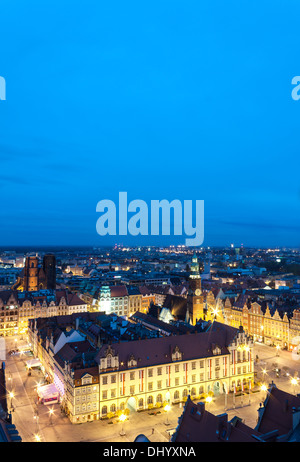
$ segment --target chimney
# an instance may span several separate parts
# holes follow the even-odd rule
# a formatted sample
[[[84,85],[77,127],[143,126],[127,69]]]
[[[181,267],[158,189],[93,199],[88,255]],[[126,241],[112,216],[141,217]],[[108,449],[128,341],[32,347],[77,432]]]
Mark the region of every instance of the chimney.
[[[222,429],[224,428],[227,423],[228,419],[228,415],[226,413],[215,416],[217,420],[216,427],[216,433],[219,439],[222,433]]]

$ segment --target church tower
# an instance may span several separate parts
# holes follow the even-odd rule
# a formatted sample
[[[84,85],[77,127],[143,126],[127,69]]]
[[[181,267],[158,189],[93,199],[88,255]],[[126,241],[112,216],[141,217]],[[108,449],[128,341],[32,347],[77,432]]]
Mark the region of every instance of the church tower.
[[[38,275],[39,271],[38,264],[38,258],[33,256],[31,256],[26,258],[24,270],[23,291],[37,291],[38,289]]]
[[[52,290],[56,289],[56,260],[55,256],[51,254],[48,254],[44,256],[43,261],[43,268],[45,276],[46,282],[46,288]]]
[[[196,254],[194,253],[192,260],[191,270],[189,278],[189,289],[187,299],[187,308],[189,312],[189,316],[193,325],[195,325],[197,320],[204,319],[203,302],[203,298],[201,286],[201,276],[200,276],[198,260]]]

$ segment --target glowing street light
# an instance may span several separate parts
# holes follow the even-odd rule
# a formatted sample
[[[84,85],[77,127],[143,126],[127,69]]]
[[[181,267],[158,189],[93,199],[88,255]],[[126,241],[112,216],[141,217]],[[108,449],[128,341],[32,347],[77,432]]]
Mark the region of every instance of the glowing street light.
[[[15,396],[13,392],[12,391],[9,393],[10,403],[10,407],[12,411],[13,405],[13,401],[12,401],[14,397]]]
[[[171,406],[168,404],[166,404],[164,408],[164,410],[167,414],[167,419],[165,423],[165,425],[169,425],[170,424],[168,418],[168,413],[171,409]]]
[[[276,356],[280,356],[279,355],[280,346],[278,344],[276,347],[277,353],[276,351]]]
[[[37,442],[41,442],[41,438],[39,434],[35,434],[34,437],[35,441]]]
[[[267,386],[264,384],[262,384],[261,389],[262,392],[267,392]]]
[[[120,433],[120,436],[124,436],[126,433],[124,431],[124,423],[127,419],[127,416],[123,413],[119,416],[119,420],[122,424],[122,429]]]
[[[294,387],[294,393],[295,395],[295,390],[296,386],[298,383],[297,379],[294,377],[291,379],[291,383]]]

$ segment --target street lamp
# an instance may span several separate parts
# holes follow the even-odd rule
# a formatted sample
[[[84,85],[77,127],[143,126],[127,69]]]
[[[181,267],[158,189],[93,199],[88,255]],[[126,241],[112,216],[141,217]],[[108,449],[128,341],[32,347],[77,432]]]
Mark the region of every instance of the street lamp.
[[[12,411],[13,407],[13,401],[12,401],[14,397],[14,393],[12,392],[9,393],[10,401],[10,408]]]
[[[280,346],[278,344],[276,347],[277,353],[276,351],[276,356],[280,356],[279,355]]]
[[[298,383],[296,378],[295,377],[291,379],[291,383],[294,387],[294,393],[295,395],[295,390],[297,383]]]
[[[212,401],[212,397],[211,396],[207,396],[205,400],[205,402],[209,405]]]
[[[41,438],[39,434],[35,434],[34,437],[36,442],[41,442]]]
[[[122,429],[120,433],[120,436],[124,436],[126,433],[124,431],[124,423],[127,419],[127,417],[123,412],[119,417],[119,421],[122,422]]]
[[[50,425],[52,425],[53,421],[52,423],[52,417],[54,413],[54,410],[52,409],[50,409],[49,412]]]
[[[261,387],[261,391],[263,392],[267,392],[267,387],[264,383]]]
[[[38,411],[36,408],[34,415],[34,419],[36,422],[36,428],[38,432],[38,428],[39,416]]]
[[[167,419],[165,423],[165,425],[169,425],[170,424],[168,418],[168,412],[170,411],[171,407],[169,404],[166,404],[165,408],[164,406],[164,410],[167,414]]]

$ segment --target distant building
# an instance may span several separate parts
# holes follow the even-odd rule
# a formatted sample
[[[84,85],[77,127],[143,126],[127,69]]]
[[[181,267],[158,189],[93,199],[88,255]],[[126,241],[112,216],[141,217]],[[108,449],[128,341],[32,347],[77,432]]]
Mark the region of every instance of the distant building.
[[[34,318],[60,316],[75,313],[79,313],[87,311],[87,304],[75,294],[70,293],[68,290],[45,290],[22,292],[15,290],[0,291],[0,336],[4,337],[19,334],[26,334],[28,326],[28,320]]]

